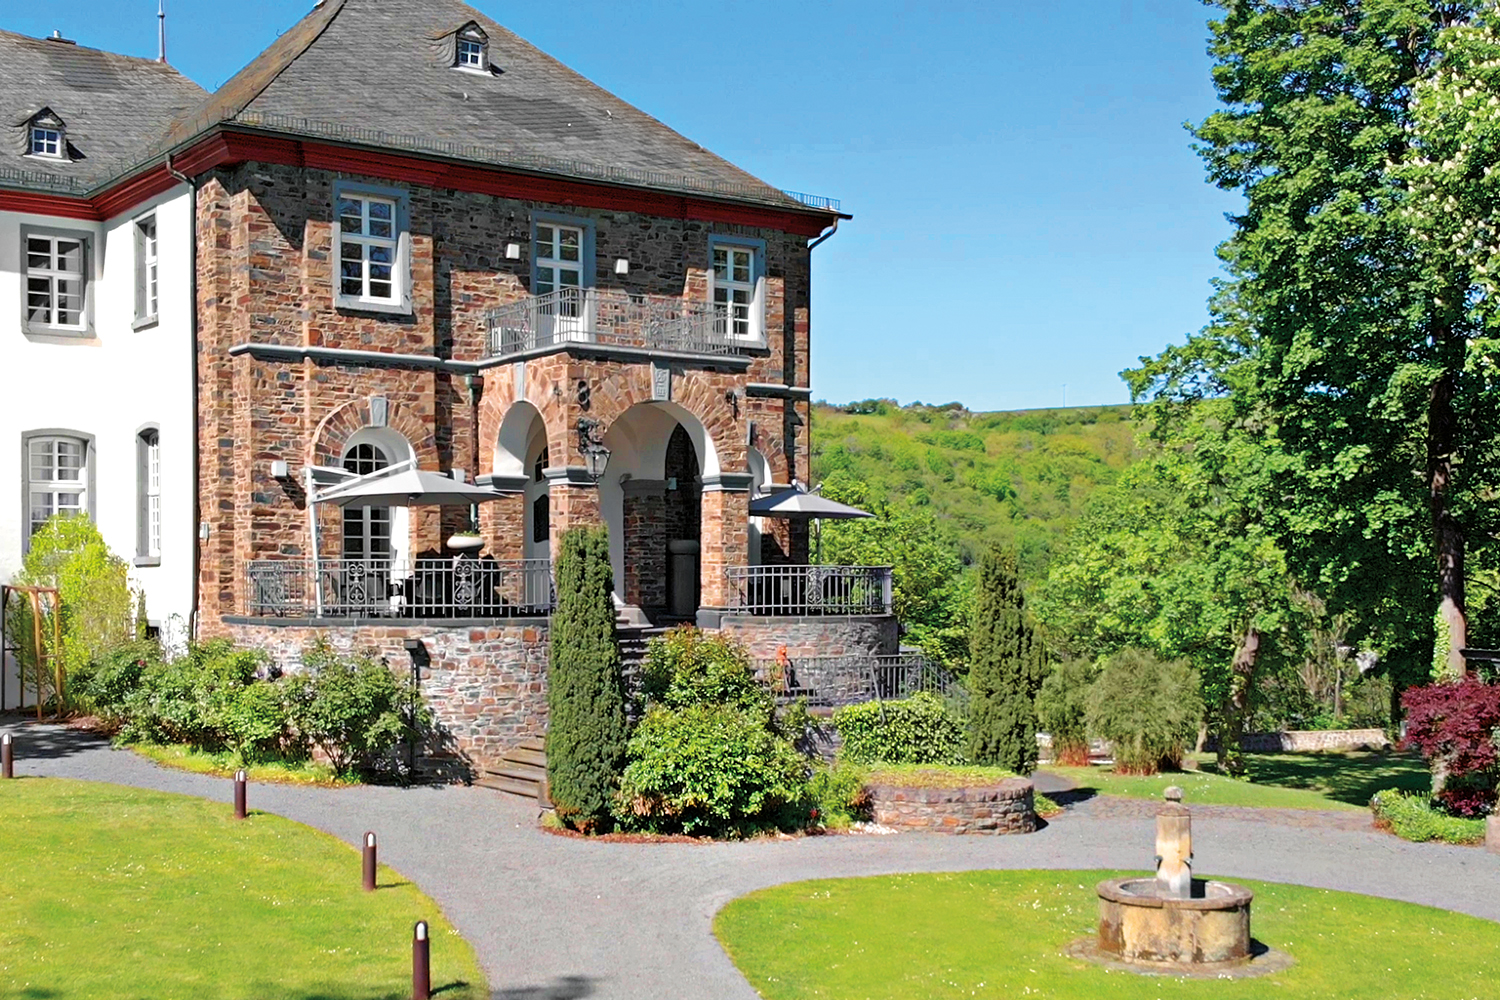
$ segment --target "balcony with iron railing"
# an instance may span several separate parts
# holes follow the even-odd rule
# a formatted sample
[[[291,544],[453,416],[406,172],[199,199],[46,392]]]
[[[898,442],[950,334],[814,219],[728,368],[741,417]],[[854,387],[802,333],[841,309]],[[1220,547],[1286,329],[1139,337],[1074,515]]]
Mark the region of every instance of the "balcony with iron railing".
[[[555,603],[550,563],[547,559],[499,561],[487,558],[452,557],[403,560],[381,559],[333,559],[320,561],[315,568],[311,561],[294,559],[254,560],[247,565],[246,612],[253,617],[364,619],[463,619],[546,616]]]
[[[488,315],[487,357],[502,358],[546,352],[576,345],[635,350],[645,352],[716,357],[743,357],[760,345],[757,339],[735,336],[724,306],[677,297],[636,294],[619,289],[564,288],[542,295],[530,296],[491,311]]]
[[[892,613],[892,568],[886,566],[763,565],[725,568],[729,611],[736,613],[761,616],[816,616],[820,615],[861,616],[887,615]]]

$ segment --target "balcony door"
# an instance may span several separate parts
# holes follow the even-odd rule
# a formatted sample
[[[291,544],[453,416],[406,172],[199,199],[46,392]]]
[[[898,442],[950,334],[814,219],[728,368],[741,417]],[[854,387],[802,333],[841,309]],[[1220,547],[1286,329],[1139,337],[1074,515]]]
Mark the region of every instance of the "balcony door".
[[[370,614],[388,608],[391,588],[392,532],[392,508],[385,506],[343,507],[342,558],[333,580],[335,600],[345,614]],[[362,476],[388,468],[390,457],[378,445],[363,443],[350,448],[343,461],[343,469],[355,475]]]
[[[539,347],[559,342],[586,340],[591,327],[590,306],[584,280],[584,230],[580,227],[546,223],[537,225],[534,250],[535,286],[533,290],[538,305],[535,327]]]

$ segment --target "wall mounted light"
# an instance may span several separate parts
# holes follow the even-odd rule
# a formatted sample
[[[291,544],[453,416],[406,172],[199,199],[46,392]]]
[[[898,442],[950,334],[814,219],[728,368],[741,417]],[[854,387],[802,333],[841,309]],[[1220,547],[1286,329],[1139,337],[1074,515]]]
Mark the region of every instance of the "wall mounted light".
[[[579,449],[583,456],[588,474],[596,483],[603,477],[611,452],[602,442],[601,425],[599,421],[588,417],[580,417],[577,424],[577,431],[579,439]]]
[[[285,460],[273,460],[270,465],[270,473],[272,478],[278,480],[285,480],[290,478],[289,469],[289,463]]]
[[[518,260],[521,255],[521,251],[520,244],[515,242],[510,242],[505,245],[505,258],[511,260]]]
[[[628,259],[624,258],[617,258],[614,263],[614,270],[616,275],[625,275],[629,273],[630,264]]]

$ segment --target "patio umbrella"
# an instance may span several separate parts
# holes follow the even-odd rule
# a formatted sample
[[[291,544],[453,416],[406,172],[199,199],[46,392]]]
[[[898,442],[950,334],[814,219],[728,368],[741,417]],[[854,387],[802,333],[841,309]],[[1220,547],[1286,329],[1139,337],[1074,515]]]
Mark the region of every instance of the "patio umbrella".
[[[502,498],[505,494],[491,488],[468,483],[437,473],[408,468],[384,476],[364,477],[352,482],[334,485],[315,497],[315,502],[336,504],[341,507],[354,506],[464,506]]]
[[[749,507],[750,516],[806,520],[821,519],[841,520],[874,517],[872,513],[809,492],[799,484],[765,497],[752,500]]]

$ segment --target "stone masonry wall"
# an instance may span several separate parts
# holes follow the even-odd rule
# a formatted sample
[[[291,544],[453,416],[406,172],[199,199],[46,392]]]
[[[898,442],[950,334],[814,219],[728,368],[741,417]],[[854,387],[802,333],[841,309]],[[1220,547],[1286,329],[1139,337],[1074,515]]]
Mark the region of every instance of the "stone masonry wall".
[[[875,785],[870,788],[873,818],[876,823],[898,830],[958,834],[1002,834],[1035,832],[1037,826],[1032,782],[1019,778],[1010,778],[993,785],[965,788],[927,788]]]
[[[247,647],[265,650],[282,670],[295,673],[301,669],[303,648],[318,636],[326,639],[336,651],[377,656],[404,674],[412,660],[403,643],[409,639],[421,639],[431,660],[420,672],[420,689],[434,713],[440,738],[417,760],[420,773],[468,777],[473,771],[497,760],[506,749],[545,733],[547,713],[545,684],[548,655],[548,623],[544,620],[485,625],[363,624],[306,626],[271,624],[263,620],[228,620],[216,630]]]
[[[486,369],[477,408],[463,376],[442,368],[443,361],[478,361],[485,355],[486,313],[527,293],[531,275],[530,223],[535,212],[562,213],[593,223],[597,287],[644,294],[705,297],[710,234],[738,235],[766,241],[766,349],[744,367],[673,361],[671,399],[708,428],[723,473],[745,474],[750,422],[776,482],[806,477],[809,407],[805,399],[750,397],[748,384],[808,386],[810,255],[803,236],[770,229],[591,209],[389,182],[375,176],[346,178],[402,190],[408,202],[412,308],[409,315],[388,315],[334,306],[333,186],[343,175],[315,168],[246,163],[201,176],[198,209],[200,507],[208,532],[199,567],[203,621],[243,612],[244,563],[252,558],[308,558],[308,514],[300,475],[307,464],[337,462],[347,436],[384,411],[388,428],[406,438],[423,468],[490,473],[499,422],[516,397],[514,365]],[[593,385],[593,417],[606,427],[628,407],[652,399],[650,365],[561,354],[525,362],[526,397],[544,416],[554,465],[578,466],[576,385]],[[228,354],[242,344],[408,354],[434,363],[316,360]],[[723,523],[705,539],[704,589],[712,589],[716,563],[742,564],[746,542],[742,523]],[[462,511],[413,510],[411,552],[436,548]],[[554,539],[566,523],[598,518],[598,505],[574,489],[553,504]],[[323,545],[336,549],[337,513],[319,516]],[[724,516],[742,522],[742,500],[719,501]],[[288,480],[271,479],[270,465],[278,459],[291,464]],[[486,519],[489,531],[509,530],[513,515]],[[508,241],[523,246],[519,261],[504,258]],[[617,257],[630,260],[628,275],[614,273]]]
[[[1242,737],[1241,746],[1244,751],[1257,753],[1345,751],[1366,748],[1386,748],[1391,743],[1384,731],[1377,729],[1356,730],[1286,731],[1274,733],[1249,733]],[[1210,738],[1205,748],[1212,751],[1217,749],[1217,740]]]
[[[899,652],[898,629],[895,617],[889,615],[858,617],[827,616],[791,617],[725,615],[719,625],[723,633],[738,640],[747,647],[752,659],[769,659],[775,657],[780,646],[786,646],[788,655],[793,661],[806,657],[833,657],[875,655],[893,655]]]

